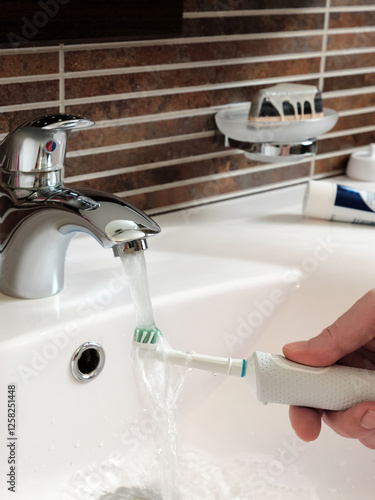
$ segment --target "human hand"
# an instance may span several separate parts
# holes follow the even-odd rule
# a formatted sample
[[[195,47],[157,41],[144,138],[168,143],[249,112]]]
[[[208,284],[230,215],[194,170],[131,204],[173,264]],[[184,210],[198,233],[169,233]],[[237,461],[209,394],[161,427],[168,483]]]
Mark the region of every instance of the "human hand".
[[[326,328],[317,336],[307,341],[294,342],[284,346],[283,353],[288,359],[303,364],[313,366],[327,366],[335,363],[375,370],[375,288],[367,293],[330,326]],[[327,411],[295,406],[291,406],[289,414],[292,426],[298,436],[305,441],[315,440],[320,434],[322,420],[338,434],[345,437],[357,439],[368,448],[375,449],[375,401],[373,402],[363,402],[345,411]]]

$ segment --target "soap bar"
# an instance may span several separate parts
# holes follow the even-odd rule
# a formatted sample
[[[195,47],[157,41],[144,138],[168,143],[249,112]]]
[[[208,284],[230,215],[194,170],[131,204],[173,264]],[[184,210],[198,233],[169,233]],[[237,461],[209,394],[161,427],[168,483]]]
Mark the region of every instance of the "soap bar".
[[[311,85],[295,84],[286,83],[280,84],[258,91],[251,105],[249,115],[249,121],[273,121],[296,120],[305,120],[315,118],[322,118],[324,115],[321,94],[317,87]]]

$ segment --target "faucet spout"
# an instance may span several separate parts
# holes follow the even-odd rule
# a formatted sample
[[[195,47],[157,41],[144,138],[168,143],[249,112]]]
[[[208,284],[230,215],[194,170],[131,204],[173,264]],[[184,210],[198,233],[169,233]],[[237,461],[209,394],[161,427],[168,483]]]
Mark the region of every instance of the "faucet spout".
[[[33,192],[28,198],[16,200],[12,190],[1,184],[0,189],[0,216],[1,220],[0,243],[0,291],[7,295],[19,298],[41,298],[53,295],[61,291],[64,284],[64,266],[67,249],[73,236],[79,232],[90,234],[105,248],[113,248],[144,239],[160,232],[160,228],[152,219],[132,205],[113,195],[99,192],[78,191],[62,187],[56,191]]]
[[[62,168],[61,151],[58,155],[58,166],[53,160],[53,152],[49,155],[49,149],[54,151],[62,141],[63,136],[76,122],[82,124],[84,119],[67,115],[57,115],[52,117],[45,117],[15,131],[20,137],[6,139],[0,146],[0,292],[10,296],[27,299],[48,297],[54,295],[62,290],[64,283],[64,266],[66,253],[72,237],[79,232],[87,233],[97,240],[104,248],[113,248],[116,256],[120,253],[116,246],[124,251],[132,251],[147,248],[145,239],[161,231],[157,223],[133,205],[114,195],[98,191],[85,189],[76,190],[66,187],[62,181],[61,172]],[[20,146],[20,154],[8,149],[7,144]],[[28,147],[26,151],[22,142],[26,136]],[[38,136],[41,143],[38,148],[34,143]],[[33,129],[30,137],[27,132],[29,127]],[[58,141],[55,134],[56,130],[59,134]],[[47,123],[47,127],[43,128],[42,123]],[[38,135],[39,127],[43,131]],[[29,154],[36,156],[30,159]]]

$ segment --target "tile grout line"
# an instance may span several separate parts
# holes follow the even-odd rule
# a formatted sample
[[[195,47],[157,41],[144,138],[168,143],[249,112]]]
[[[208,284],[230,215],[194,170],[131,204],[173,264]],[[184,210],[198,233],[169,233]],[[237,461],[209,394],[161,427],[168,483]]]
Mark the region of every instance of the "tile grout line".
[[[309,181],[309,177],[302,177],[297,179],[293,179],[286,181],[276,182],[271,184],[243,189],[242,191],[233,191],[229,193],[224,193],[220,195],[205,196],[201,198],[162,207],[147,210],[147,213],[152,216],[188,208],[192,208],[193,209],[205,205],[217,202],[238,198],[284,187],[291,187],[297,184]],[[118,195],[122,193],[115,193]]]
[[[312,14],[320,14],[325,12],[325,7],[299,7],[293,8],[257,9],[222,10],[202,11],[192,11],[183,13],[183,19],[203,19],[219,17],[225,18],[236,17],[252,17],[276,15],[289,15]]]
[[[258,16],[281,15],[316,14],[321,14],[326,13],[327,7],[298,7],[292,8],[258,9],[230,10],[202,11],[196,11],[184,12],[183,17],[186,19],[201,19],[215,17],[221,17],[225,18],[230,17],[245,17]],[[366,5],[358,6],[341,6],[331,7],[332,12],[370,12],[375,10],[375,6]]]
[[[324,84],[327,50],[328,32],[330,21],[330,0],[326,0],[326,10],[324,20],[324,33],[322,37],[322,44],[321,53],[322,53],[320,65],[320,69],[319,88],[323,93],[324,89]]]
[[[324,89],[324,85],[326,62],[326,58],[328,35],[328,31],[330,23],[330,0],[326,0],[326,7],[324,15],[324,33],[322,37],[322,46],[321,50],[322,54],[320,62],[320,71],[319,84],[319,88],[323,93]],[[312,178],[315,173],[316,159],[314,155],[310,168],[310,175]]]
[[[139,165],[124,167],[108,171],[107,170],[86,174],[82,174],[66,177],[66,180],[70,182],[76,182],[93,179],[110,177],[134,172],[138,172],[146,170],[150,170],[189,163],[194,163],[217,158],[236,156],[243,153],[238,150],[233,149],[212,153],[204,153],[199,155],[180,158],[176,158],[171,160],[160,161]]]
[[[172,136],[162,137],[154,139],[148,139],[131,142],[119,143],[107,146],[99,146],[97,147],[71,151],[67,153],[67,157],[79,157],[94,154],[99,154],[120,151],[125,151],[129,149],[153,146],[164,145],[166,144],[166,142],[170,143],[214,137],[216,133],[216,130],[212,130],[208,131],[196,132]]]
[[[64,44],[60,44],[59,49],[59,90],[60,112],[63,113],[65,112],[65,78],[64,71],[65,65]]]

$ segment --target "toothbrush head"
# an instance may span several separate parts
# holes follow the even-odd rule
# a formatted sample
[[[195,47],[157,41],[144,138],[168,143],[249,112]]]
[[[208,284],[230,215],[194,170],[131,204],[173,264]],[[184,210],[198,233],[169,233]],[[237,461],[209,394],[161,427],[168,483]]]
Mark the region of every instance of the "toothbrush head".
[[[148,349],[156,349],[157,345],[162,334],[161,331],[154,325],[144,327],[137,327],[134,332],[134,336],[133,341],[138,347]]]

